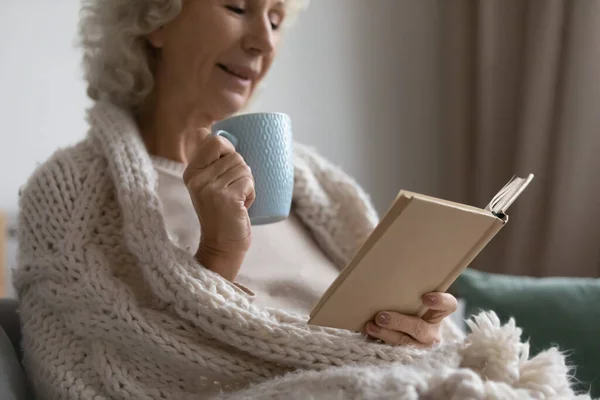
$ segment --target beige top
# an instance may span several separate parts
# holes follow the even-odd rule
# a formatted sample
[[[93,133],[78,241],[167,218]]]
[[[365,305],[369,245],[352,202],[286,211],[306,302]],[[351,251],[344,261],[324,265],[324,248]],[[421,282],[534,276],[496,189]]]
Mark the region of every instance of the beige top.
[[[326,289],[338,275],[339,271],[334,264],[321,250],[297,216],[292,213],[288,219],[278,223],[253,227],[253,238],[252,245],[235,282],[244,286],[255,294],[255,304],[265,307],[279,308],[307,315]],[[200,226],[189,195],[181,177],[185,168],[183,164],[157,157],[152,157],[153,164],[158,174],[158,194],[164,214],[165,222],[173,241],[180,247],[185,249],[191,253],[195,253],[200,240]]]

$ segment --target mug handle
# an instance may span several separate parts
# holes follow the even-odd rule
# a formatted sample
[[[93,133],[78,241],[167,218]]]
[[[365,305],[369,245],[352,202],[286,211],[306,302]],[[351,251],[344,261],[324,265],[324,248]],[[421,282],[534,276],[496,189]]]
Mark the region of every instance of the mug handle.
[[[216,136],[220,136],[224,137],[231,142],[236,149],[237,149],[238,141],[238,139],[233,135],[223,130],[220,130],[213,134]]]

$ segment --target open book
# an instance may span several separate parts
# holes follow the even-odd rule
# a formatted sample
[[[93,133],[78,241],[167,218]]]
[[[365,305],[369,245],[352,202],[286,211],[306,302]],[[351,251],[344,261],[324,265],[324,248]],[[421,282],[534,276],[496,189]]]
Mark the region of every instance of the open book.
[[[402,190],[378,225],[351,261],[325,292],[310,314],[309,324],[359,331],[363,331],[365,323],[372,319],[380,311],[394,311],[421,317],[427,310],[422,304],[421,298],[425,293],[446,291],[461,273],[508,221],[507,210],[534,178],[532,174],[525,178],[513,177],[493,198],[484,209]]]

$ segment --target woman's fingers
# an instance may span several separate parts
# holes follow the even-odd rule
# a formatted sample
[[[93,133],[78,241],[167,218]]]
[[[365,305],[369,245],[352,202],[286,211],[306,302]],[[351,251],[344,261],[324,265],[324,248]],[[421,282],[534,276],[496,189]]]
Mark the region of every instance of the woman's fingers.
[[[236,200],[243,202],[244,208],[249,208],[254,201],[255,197],[254,180],[250,168],[240,157],[240,162],[229,169],[217,178],[214,184],[221,188],[234,194]]]
[[[403,332],[393,330],[381,327],[371,321],[367,325],[366,329],[368,334],[373,337],[379,339],[388,344],[394,346],[400,346],[411,345],[417,347],[427,347],[428,345],[420,342],[416,340],[412,337]]]
[[[248,165],[244,163],[239,164],[234,166],[225,172],[215,180],[215,184],[220,188],[231,188],[231,186],[239,180],[247,178],[251,182],[253,182],[253,177],[250,169]]]
[[[427,293],[422,299],[423,303],[429,309],[422,318],[389,311],[381,312],[377,314],[374,320],[367,323],[366,330],[368,334],[385,342],[392,345],[413,345],[421,347],[432,345],[440,341],[440,322],[446,317],[456,311],[457,307],[457,301],[455,297],[447,293],[436,293]]]
[[[228,186],[228,190],[240,196],[240,201],[243,201],[243,206],[247,209],[251,206],[255,199],[255,193],[254,182],[251,176],[241,176],[240,178],[234,181]]]
[[[456,298],[452,295],[448,293],[434,292],[435,293],[430,293],[423,296],[423,302],[429,309],[439,311],[443,311],[453,313],[457,308],[457,302]]]
[[[184,182],[187,178],[187,186],[195,191],[201,190],[210,184],[214,184],[220,177],[236,166],[241,165],[244,161],[239,153],[233,152],[222,156],[211,164],[202,168],[198,167],[198,164],[188,166],[184,175]]]
[[[227,139],[217,136],[209,136],[195,152],[193,158],[184,174],[184,180],[194,192],[199,193],[207,187],[214,192],[227,191],[235,196],[232,200],[242,202],[245,209],[249,208],[255,199],[254,180],[249,167],[241,155],[235,151],[234,147]]]
[[[410,316],[394,312],[381,312],[376,316],[375,321],[376,326],[385,329],[384,333],[389,336],[388,331],[394,331],[397,333],[402,333],[408,335],[421,344],[430,345],[439,342],[439,328],[437,325],[431,324],[418,317]],[[399,335],[394,335],[394,338]]]
[[[221,181],[226,186],[231,182],[232,170],[238,167],[245,168],[249,169],[243,158],[239,153],[235,152],[236,153],[231,153],[224,156],[209,167],[210,175],[214,181]],[[237,172],[233,171],[234,175]]]
[[[202,169],[207,167],[218,160],[222,156],[236,152],[235,147],[226,139],[220,136],[209,135],[201,142],[201,144],[194,149],[188,160],[188,167],[195,169]]]
[[[433,324],[441,322],[446,317],[453,313],[457,310],[458,303],[455,297],[448,293],[435,292],[437,293],[430,293],[423,296],[423,304],[429,308],[423,317],[424,320]]]

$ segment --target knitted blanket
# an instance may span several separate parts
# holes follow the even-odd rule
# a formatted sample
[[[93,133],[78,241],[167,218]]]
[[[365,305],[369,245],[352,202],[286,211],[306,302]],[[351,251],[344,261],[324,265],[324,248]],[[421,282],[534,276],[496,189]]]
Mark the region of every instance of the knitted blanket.
[[[58,151],[31,176],[21,193],[19,266],[13,277],[20,300],[25,367],[39,399],[199,399],[212,397],[236,399],[315,398],[409,399],[422,398],[574,398],[563,356],[553,348],[529,360],[528,346],[520,341],[520,331],[512,321],[503,327],[492,312],[470,322],[472,332],[464,338],[446,322],[442,344],[428,350],[392,346],[371,342],[358,333],[306,325],[307,317],[255,306],[242,290],[198,264],[192,255],[172,244],[165,227],[156,190],[157,178],[132,116],[110,103],[99,102],[89,112],[90,133],[81,143]],[[363,190],[349,177],[305,146],[295,146],[295,183],[293,208],[325,252],[340,266],[345,265],[374,228],[378,218]]]

